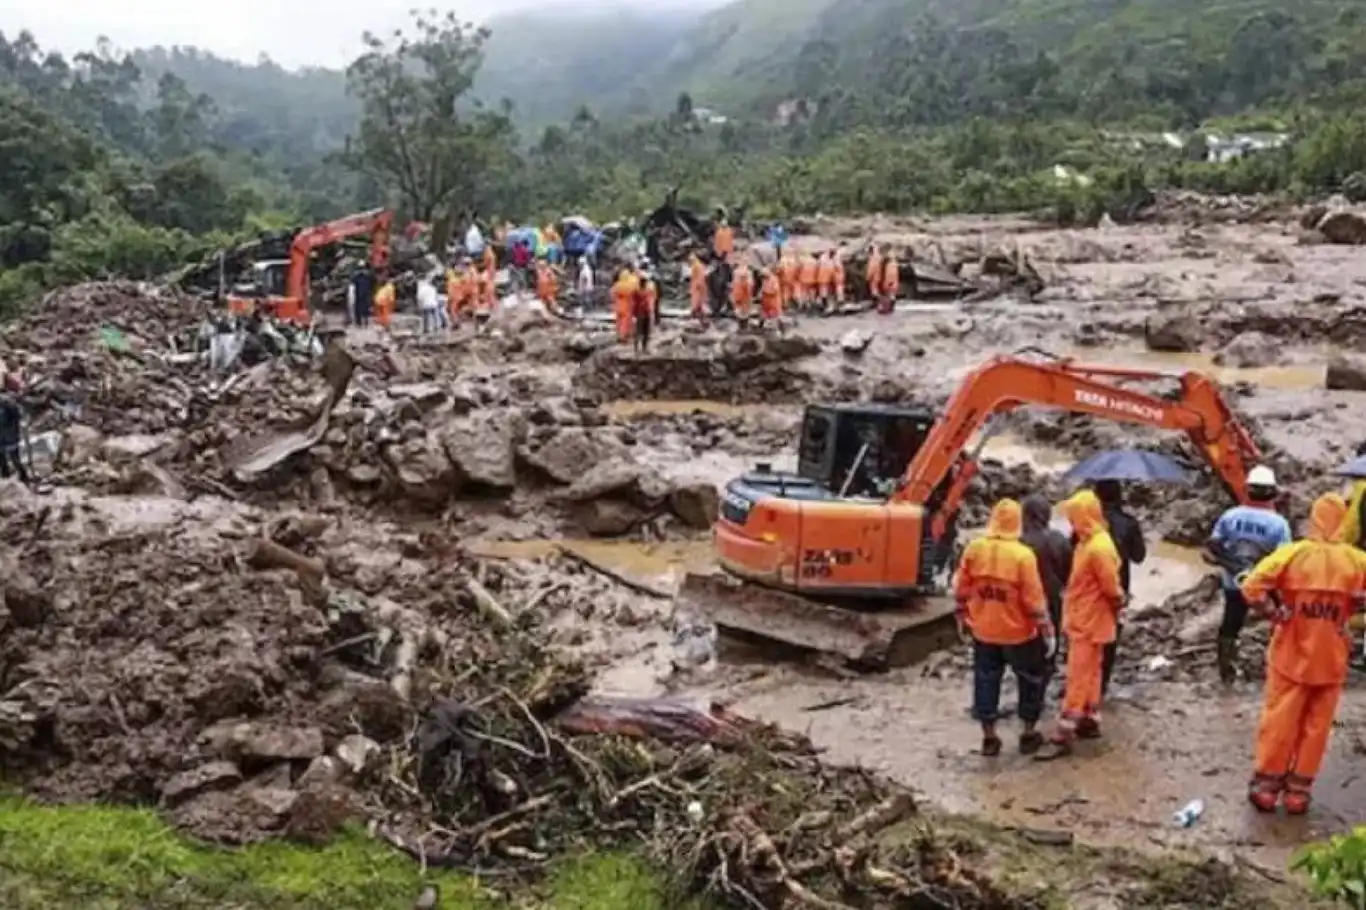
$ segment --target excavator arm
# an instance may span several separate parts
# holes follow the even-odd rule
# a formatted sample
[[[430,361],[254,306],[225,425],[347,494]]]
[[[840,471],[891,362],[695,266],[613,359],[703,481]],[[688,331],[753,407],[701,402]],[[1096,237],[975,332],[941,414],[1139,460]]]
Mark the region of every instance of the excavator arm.
[[[976,465],[962,454],[971,436],[991,417],[1024,406],[1040,406],[1183,432],[1237,501],[1247,503],[1246,472],[1261,456],[1250,435],[1234,416],[1213,381],[1198,372],[1169,373],[1078,364],[1069,361],[1037,362],[1008,356],[995,358],[969,375],[952,398],[908,468],[893,501],[925,505],[941,482],[953,472],[947,495],[934,516],[930,535],[938,541],[956,512]],[[1178,380],[1179,392],[1174,401],[1122,387],[1112,380]]]
[[[388,265],[393,213],[386,209],[376,209],[343,217],[333,221],[303,229],[296,234],[291,245],[286,291],[287,296],[306,302],[308,297],[308,274],[310,255],[316,249],[348,238],[367,234],[371,235],[370,264],[377,269]]]

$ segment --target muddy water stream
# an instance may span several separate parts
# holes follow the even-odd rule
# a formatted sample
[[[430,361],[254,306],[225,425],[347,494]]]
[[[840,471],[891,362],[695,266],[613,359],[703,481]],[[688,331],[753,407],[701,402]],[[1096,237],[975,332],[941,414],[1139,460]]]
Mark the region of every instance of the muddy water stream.
[[[1327,356],[1314,363],[1249,367],[1220,366],[1214,363],[1214,355],[1205,353],[1175,353],[1140,350],[1120,350],[1098,351],[1094,349],[1079,348],[1066,353],[1079,361],[1119,367],[1177,372],[1191,370],[1204,373],[1222,384],[1246,382],[1265,388],[1285,390],[1321,389],[1323,385]]]

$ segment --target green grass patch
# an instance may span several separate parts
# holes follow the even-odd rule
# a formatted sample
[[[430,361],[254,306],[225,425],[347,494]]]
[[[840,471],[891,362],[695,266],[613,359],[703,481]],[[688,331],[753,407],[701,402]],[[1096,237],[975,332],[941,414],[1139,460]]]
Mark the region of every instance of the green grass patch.
[[[8,797],[0,800],[0,908],[23,910],[64,906],[93,910],[216,910],[243,908],[306,910],[408,910],[427,884],[439,888],[443,910],[470,910],[506,904],[472,877],[429,870],[426,874],[411,860],[353,828],[323,849],[275,841],[232,851],[204,846],[181,837],[150,811],[102,806],[47,807]],[[539,889],[512,895],[513,903],[551,910],[662,910],[671,906],[664,880],[637,858],[608,853],[564,861]]]

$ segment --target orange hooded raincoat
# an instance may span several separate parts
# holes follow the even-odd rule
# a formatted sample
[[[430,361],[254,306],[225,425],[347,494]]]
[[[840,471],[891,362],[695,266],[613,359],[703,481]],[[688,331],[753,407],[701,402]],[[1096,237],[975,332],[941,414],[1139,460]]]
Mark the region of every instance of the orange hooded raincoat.
[[[1121,559],[1104,520],[1101,503],[1092,490],[1082,490],[1061,504],[1060,511],[1073,528],[1077,541],[1072,568],[1063,596],[1063,628],[1068,640],[1066,672],[1067,683],[1057,739],[1070,739],[1082,721],[1098,722],[1101,697],[1104,646],[1115,639],[1118,615],[1125,596],[1120,580]]]
[[[1249,796],[1258,809],[1272,811],[1279,796],[1288,812],[1298,814],[1308,810],[1309,792],[1324,757],[1342,686],[1347,676],[1351,642],[1347,626],[1366,587],[1366,553],[1337,539],[1347,512],[1347,504],[1338,494],[1324,494],[1312,505],[1307,538],[1281,547],[1261,560],[1241,582],[1241,590],[1250,605],[1264,604],[1274,592],[1280,603],[1269,611],[1274,628],[1267,654],[1267,676],[1256,744],[1255,772]]]
[[[754,285],[752,271],[748,264],[743,264],[736,269],[733,275],[730,289],[731,299],[736,317],[743,320],[749,316],[754,294]]]
[[[692,255],[689,261],[689,291],[692,317],[701,319],[706,317],[705,309],[708,297],[707,280],[707,268],[698,255]]]
[[[959,615],[978,642],[997,645],[1020,645],[1044,634],[1049,624],[1044,591],[1034,551],[1019,541],[1022,528],[1022,507],[1016,500],[1002,499],[993,508],[985,535],[969,542],[959,562],[955,582],[955,596],[959,606]]]
[[[634,329],[634,315],[635,297],[639,289],[639,282],[635,273],[629,270],[624,270],[613,284],[610,291],[619,342],[626,344],[631,342]]]

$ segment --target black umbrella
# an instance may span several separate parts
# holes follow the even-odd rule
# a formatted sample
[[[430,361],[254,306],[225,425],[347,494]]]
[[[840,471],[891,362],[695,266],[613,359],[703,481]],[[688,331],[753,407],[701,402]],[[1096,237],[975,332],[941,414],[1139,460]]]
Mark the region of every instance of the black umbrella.
[[[1179,463],[1170,457],[1157,452],[1134,449],[1100,451],[1077,463],[1063,475],[1063,480],[1074,483],[1105,480],[1159,483],[1184,483],[1189,481],[1190,475]]]

